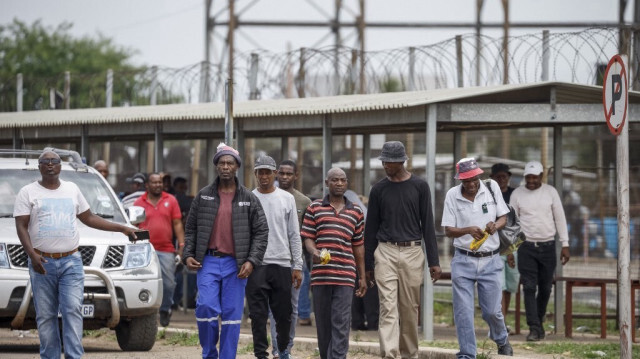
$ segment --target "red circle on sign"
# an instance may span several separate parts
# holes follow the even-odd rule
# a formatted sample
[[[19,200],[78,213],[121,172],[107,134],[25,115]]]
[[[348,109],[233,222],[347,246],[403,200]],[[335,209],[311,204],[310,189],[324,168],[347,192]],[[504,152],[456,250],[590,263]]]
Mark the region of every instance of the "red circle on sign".
[[[625,124],[628,104],[628,85],[625,65],[621,55],[614,55],[610,60],[607,66],[603,79],[603,93],[602,98],[605,118],[610,131],[613,135],[619,135]],[[619,64],[622,69],[620,74],[624,79],[624,83],[625,87],[624,92],[624,110],[621,122],[617,127],[612,124],[611,121],[613,102],[610,106],[606,101],[607,95],[606,93],[608,88],[607,85],[609,72],[614,64]]]

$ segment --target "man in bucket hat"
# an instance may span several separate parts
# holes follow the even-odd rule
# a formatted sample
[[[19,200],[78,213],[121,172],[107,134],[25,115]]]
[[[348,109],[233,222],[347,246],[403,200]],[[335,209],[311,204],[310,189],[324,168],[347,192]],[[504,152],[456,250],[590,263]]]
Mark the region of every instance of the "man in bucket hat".
[[[247,280],[253,269],[261,264],[266,248],[269,229],[263,209],[258,198],[238,182],[236,173],[241,164],[241,160],[238,151],[222,143],[218,147],[213,159],[218,176],[213,183],[203,188],[194,199],[185,226],[184,264],[192,271],[197,271],[197,286],[199,292],[195,312],[203,358],[218,358],[228,359],[236,357],[240,332],[240,326],[243,313],[245,288]],[[216,346],[220,337],[220,345],[219,356]]]
[[[474,158],[464,158],[457,163],[455,179],[461,180],[461,184],[450,189],[446,194],[441,224],[447,237],[454,239],[453,244],[456,249],[451,264],[451,274],[454,318],[459,345],[458,358],[476,358],[476,340],[474,326],[474,287],[477,283],[478,298],[483,318],[489,326],[491,339],[498,345],[498,355],[514,355],[508,340],[508,335],[501,309],[501,278],[503,263],[499,254],[499,237],[496,231],[506,226],[506,215],[509,209],[501,196],[492,196],[491,192],[479,178],[483,172]],[[495,181],[489,180],[493,193],[500,193],[500,187]]]
[[[405,170],[404,163],[408,158],[403,144],[397,140],[384,143],[380,158],[387,176],[372,187],[370,195],[368,214],[365,227],[365,263],[367,282],[370,287],[377,283],[380,301],[379,330],[381,354],[385,358],[418,358],[418,310],[425,263],[425,253],[422,248],[423,241],[431,277],[434,282],[440,278],[441,272],[438,255],[430,190],[427,182]]]
[[[522,230],[526,236],[526,240],[520,247],[518,251],[518,267],[523,288],[526,318],[530,331],[526,341],[538,341],[544,339],[545,335],[543,323],[547,305],[550,297],[555,269],[557,264],[555,238],[556,233],[562,245],[561,254],[561,262],[564,266],[570,259],[567,223],[563,207],[558,193],[554,187],[542,182],[544,169],[540,162],[533,161],[526,164],[524,171],[525,185],[515,189],[509,202],[519,217]]]

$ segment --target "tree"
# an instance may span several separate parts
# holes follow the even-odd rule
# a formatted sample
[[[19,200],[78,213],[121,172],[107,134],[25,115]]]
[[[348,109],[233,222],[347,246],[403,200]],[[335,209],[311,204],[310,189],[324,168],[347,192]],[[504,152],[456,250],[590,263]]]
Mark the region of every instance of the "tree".
[[[112,40],[101,35],[94,39],[89,37],[75,38],[68,34],[73,25],[65,22],[54,28],[43,26],[39,20],[30,25],[15,19],[8,25],[0,25],[0,111],[16,111],[16,77],[18,73],[23,73],[23,110],[45,109],[49,107],[49,92],[51,88],[63,93],[65,71],[71,71],[70,108],[105,107],[106,69],[113,69],[114,76],[113,104],[116,106],[126,104],[148,104],[148,95],[142,96],[144,92],[148,93],[149,80],[144,77],[147,68],[133,65],[130,60],[136,51],[115,45]]]

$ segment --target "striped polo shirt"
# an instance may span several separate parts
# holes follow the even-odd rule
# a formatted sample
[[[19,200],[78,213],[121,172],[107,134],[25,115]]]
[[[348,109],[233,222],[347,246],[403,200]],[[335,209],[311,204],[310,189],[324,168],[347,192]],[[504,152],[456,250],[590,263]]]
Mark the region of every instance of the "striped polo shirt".
[[[323,200],[317,200],[311,203],[306,211],[301,230],[301,236],[304,240],[309,239],[314,241],[318,250],[327,249],[331,255],[330,263],[324,264],[314,263],[311,272],[311,285],[339,285],[355,287],[356,267],[352,247],[364,245],[363,231],[364,227],[364,215],[362,209],[345,198],[345,206],[338,214],[332,206],[331,207],[328,194]]]

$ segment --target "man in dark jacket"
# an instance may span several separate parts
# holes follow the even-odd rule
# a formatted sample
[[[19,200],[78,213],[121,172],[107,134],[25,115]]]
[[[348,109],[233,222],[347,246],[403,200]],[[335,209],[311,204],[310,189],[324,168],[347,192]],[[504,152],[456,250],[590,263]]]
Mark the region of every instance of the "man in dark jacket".
[[[213,160],[218,176],[212,184],[202,189],[194,199],[186,224],[184,256],[184,262],[190,270],[197,270],[197,283],[199,292],[195,312],[203,358],[218,358],[216,346],[220,335],[220,359],[235,358],[237,349],[243,312],[245,289],[247,279],[255,267],[261,264],[267,245],[269,229],[265,215],[259,200],[252,192],[237,182],[236,173],[241,163],[238,151],[222,143],[218,147]],[[222,327],[218,327],[220,318]]]

